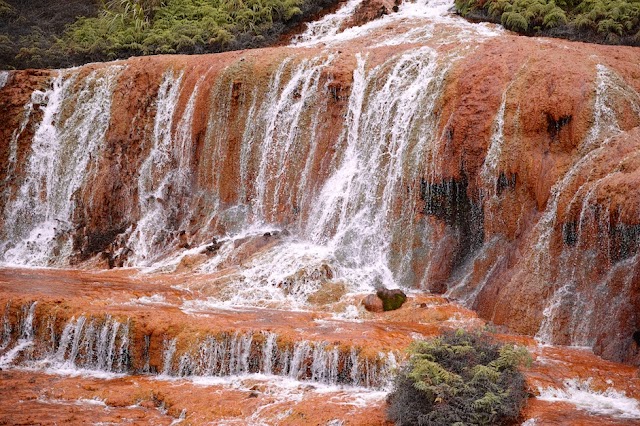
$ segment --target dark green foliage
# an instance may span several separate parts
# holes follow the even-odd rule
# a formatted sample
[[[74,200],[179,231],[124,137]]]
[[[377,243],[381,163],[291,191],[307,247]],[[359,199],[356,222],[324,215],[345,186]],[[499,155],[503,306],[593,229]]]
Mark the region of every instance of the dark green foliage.
[[[640,45],[640,0],[479,0],[455,0],[456,8],[461,15],[478,20],[485,20],[502,23],[507,29],[530,35],[546,35],[602,43]]]
[[[137,55],[181,53],[196,54],[265,46],[276,42],[280,36],[327,7],[335,4],[339,0],[75,0],[40,2],[33,0],[0,0],[0,68],[59,67],[78,65],[86,62],[119,59]],[[23,25],[24,20],[30,21],[27,26]]]
[[[377,296],[381,299],[383,303],[383,307],[384,311],[389,311],[399,309],[403,305],[407,298],[405,293],[398,289],[388,290],[390,289],[382,289],[377,291]]]
[[[518,370],[518,366],[531,361],[527,351],[523,348],[493,343],[484,335],[460,331],[450,332],[439,338],[414,343],[410,349],[411,358],[408,364],[398,375],[393,391],[389,396],[388,418],[398,426],[419,425],[499,425],[510,424],[517,420],[527,397],[523,375]]]
[[[95,15],[98,11],[98,4],[93,0],[0,0],[0,68],[4,69],[47,66],[50,56],[55,56],[58,52],[49,52],[50,47],[56,42],[56,37],[63,33],[66,26],[74,21],[80,16]]]

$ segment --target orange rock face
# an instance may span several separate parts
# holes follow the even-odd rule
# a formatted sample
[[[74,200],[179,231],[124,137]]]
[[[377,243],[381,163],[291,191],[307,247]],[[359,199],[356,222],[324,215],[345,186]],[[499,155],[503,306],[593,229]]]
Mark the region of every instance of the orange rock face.
[[[273,376],[212,370],[203,375],[198,364],[187,364],[187,359],[210,360],[200,343],[207,336],[234,338],[252,332],[255,336],[275,334],[284,355],[290,342],[324,343],[323,348],[334,347],[335,353],[370,361],[361,365],[373,376],[372,364],[380,352],[393,351],[401,362],[405,349],[416,336],[427,338],[451,328],[483,329],[484,323],[472,312],[437,296],[411,296],[399,310],[374,314],[361,310],[357,321],[341,319],[321,310],[301,312],[273,309],[223,309],[192,304],[205,299],[203,294],[185,282],[192,275],[168,275],[132,276],[130,271],[93,272],[1,269],[0,274],[0,317],[3,331],[0,342],[4,347],[9,328],[9,351],[27,337],[28,312],[34,301],[31,346],[24,346],[9,366],[3,351],[0,396],[0,419],[8,423],[103,422],[146,424],[168,424],[180,418],[190,424],[230,423],[235,424],[259,423],[291,425],[326,424],[332,421],[352,425],[385,425],[386,390],[362,382],[358,387],[327,384],[328,378],[293,379],[277,370],[278,357],[274,358]],[[533,339],[511,334],[494,334],[497,340],[528,346],[534,361],[525,371],[528,391],[532,394],[523,414],[523,419],[534,419],[541,424],[584,424],[631,425],[638,420],[621,418],[619,413],[597,416],[568,402],[552,402],[539,397],[546,388],[563,389],[565,379],[588,381],[593,396],[602,391],[623,393],[629,398],[640,398],[640,383],[636,368],[602,360],[588,351],[558,347],[538,347]],[[243,348],[230,346],[217,354],[234,366],[232,358],[243,353]],[[113,347],[114,364],[96,366],[91,361]],[[253,347],[247,368],[264,368],[263,360]],[[309,361],[302,367],[313,371],[319,349],[300,355]],[[338,374],[338,381],[349,378],[352,374]],[[118,321],[121,328],[103,328]],[[27,370],[12,368],[15,364],[26,366]],[[92,341],[92,334],[106,346]],[[123,352],[123,336],[129,337]]]
[[[639,364],[640,350],[633,336],[640,328],[640,253],[639,168],[640,54],[637,49],[525,38],[455,20],[402,15],[402,11],[310,47],[284,47],[201,56],[163,56],[139,58],[108,64],[94,64],[60,73],[34,71],[14,72],[0,94],[0,109],[5,119],[0,127],[0,167],[5,183],[0,201],[3,214],[0,242],[2,261],[30,266],[110,267],[164,265],[165,269],[211,273],[202,288],[229,301],[249,280],[284,297],[305,299],[340,282],[345,290],[391,284],[448,294],[477,311],[482,318],[552,343],[591,347],[608,359]],[[233,282],[236,290],[223,294],[212,283]],[[263,233],[287,230],[283,239],[268,239]],[[380,3],[364,2],[361,8],[378,12]],[[215,238],[226,245],[203,253]]]

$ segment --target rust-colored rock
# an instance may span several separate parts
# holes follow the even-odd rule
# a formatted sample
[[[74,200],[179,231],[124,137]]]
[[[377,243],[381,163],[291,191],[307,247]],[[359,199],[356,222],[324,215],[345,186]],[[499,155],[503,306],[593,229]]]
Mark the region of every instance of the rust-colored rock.
[[[382,299],[375,294],[369,294],[362,300],[362,304],[366,310],[370,312],[379,313],[384,312],[384,307]]]
[[[384,180],[372,183],[370,200],[385,200],[389,215],[383,220],[390,246],[384,261],[401,285],[456,296],[491,321],[555,343],[588,346],[610,359],[640,364],[640,351],[632,336],[640,329],[640,279],[639,131],[640,52],[637,48],[604,46],[516,36],[504,32],[495,37],[470,35],[449,21],[389,22],[329,49],[282,47],[199,56],[157,56],[131,59],[109,64],[92,64],[71,72],[79,79],[69,90],[74,95],[92,71],[123,64],[113,91],[109,123],[99,156],[92,157],[85,180],[72,195],[73,208],[67,223],[72,251],[68,258],[54,256],[50,264],[83,267],[118,267],[168,258],[188,247],[208,246],[213,238],[241,233],[247,223],[265,223],[292,230],[293,237],[322,244],[336,235],[340,218],[327,219],[326,236],[311,233],[319,215],[312,215],[326,184],[341,167],[349,137],[358,140],[364,135],[344,130],[356,117],[349,111],[353,89],[376,70],[379,79],[363,89],[362,108],[367,108],[377,90],[382,90],[399,58],[422,51],[419,61],[433,61],[422,91],[433,91],[435,107],[412,116],[406,152],[412,152],[421,136],[429,135],[415,164],[399,161],[395,166],[401,175],[389,188]],[[43,113],[37,101],[23,132],[16,133],[34,91],[48,89],[54,72],[29,70],[12,73],[9,83],[0,91],[0,170],[5,181],[0,199],[1,211],[18,197],[35,131]],[[145,191],[139,173],[164,127],[155,122],[161,83],[168,74],[182,77],[173,110],[176,118],[167,130],[172,139],[170,162],[153,177],[156,186]],[[269,250],[277,251],[283,239],[256,235],[243,239],[201,287],[217,295],[226,282],[242,279],[241,270]],[[144,213],[146,200],[167,208],[149,243],[149,259],[130,244]],[[283,276],[278,288],[287,288],[291,281],[311,280],[319,288],[333,280],[332,265],[313,264]],[[286,89],[283,84],[303,64],[318,71]],[[387,135],[380,143],[381,167],[397,158],[386,151],[399,144]],[[376,15],[394,5],[367,0],[361,7]],[[159,187],[168,170],[184,171],[183,180]],[[186,258],[182,271],[196,269],[205,258]],[[59,118],[64,122],[78,100],[71,100]],[[285,105],[274,119],[266,105]],[[187,110],[193,111],[191,122],[179,122]],[[299,114],[290,128],[287,114]],[[16,147],[16,161],[9,161],[12,145]],[[47,196],[45,189],[34,195],[35,200]],[[2,240],[11,224],[2,223]],[[283,87],[273,87],[278,74]],[[344,207],[337,201],[332,214]],[[392,223],[404,213],[404,223]],[[414,35],[429,30],[429,37]]]

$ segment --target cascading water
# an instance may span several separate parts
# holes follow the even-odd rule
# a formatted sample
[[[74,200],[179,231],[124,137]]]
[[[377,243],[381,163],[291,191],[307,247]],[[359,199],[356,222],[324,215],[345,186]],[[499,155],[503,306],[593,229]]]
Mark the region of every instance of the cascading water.
[[[140,205],[140,218],[128,245],[133,251],[132,263],[143,265],[152,260],[158,246],[164,244],[166,239],[167,223],[174,214],[173,209],[178,208],[175,201],[171,203],[170,187],[173,174],[181,172],[180,168],[176,169],[174,147],[177,143],[173,141],[172,133],[174,116],[174,112],[180,93],[181,84],[184,73],[171,70],[166,72],[160,86],[156,103],[156,112],[153,130],[153,145],[148,156],[142,164],[139,176],[138,186]],[[188,123],[189,115],[193,113],[193,101],[189,101],[191,106],[183,118],[183,122]],[[183,158],[182,151],[177,158]],[[197,96],[197,88],[192,95]],[[162,180],[157,181],[160,175]]]
[[[291,39],[293,44],[312,44],[328,37],[335,36],[341,29],[344,22],[351,18],[354,12],[363,0],[349,0],[340,8],[334,13],[326,15],[317,21],[308,24],[305,32]]]
[[[149,349],[151,336],[144,335],[143,354],[136,353],[139,342],[135,342],[136,333],[129,320],[121,321],[109,315],[101,317],[80,316],[71,318],[58,330],[55,318],[36,318],[35,302],[21,306],[19,312],[19,323],[17,327],[10,322],[11,305],[7,305],[4,314],[2,343],[4,352],[0,358],[0,366],[7,368],[15,365],[68,374],[129,373],[160,373],[160,377],[166,379],[173,377],[191,378],[200,377],[219,377],[259,375],[267,377],[279,376],[298,381],[307,381],[332,385],[346,385],[385,390],[390,383],[392,372],[396,367],[396,356],[391,352],[368,354],[358,347],[347,347],[322,341],[291,341],[270,331],[223,332],[190,342],[179,338],[163,338],[161,365],[150,369]],[[33,328],[37,319],[39,329]]]
[[[12,364],[16,358],[25,350],[33,345],[34,335],[34,327],[35,309],[38,302],[34,302],[30,304],[22,307],[22,321],[20,322],[19,335],[18,339],[15,345],[1,356],[0,357],[0,368],[5,368]],[[6,317],[9,306],[7,306],[3,328],[3,345],[6,349],[10,342],[10,338],[11,328]]]
[[[0,71],[0,91],[6,85],[9,80],[10,76],[10,72],[8,71]]]
[[[264,332],[256,334],[250,332],[236,333],[208,337],[196,346],[191,347],[181,354],[177,352],[177,343],[175,339],[165,341],[162,373],[166,376],[188,377],[197,376],[220,376],[256,374],[282,376],[295,380],[309,381],[334,385],[338,384],[383,389],[389,386],[392,372],[396,365],[396,359],[393,353],[381,353],[374,357],[364,356],[358,348],[352,348],[346,352],[337,346],[322,342],[301,341],[291,344],[284,342],[274,333]]]
[[[94,172],[91,168],[99,157],[110,119],[111,95],[123,66],[114,65],[94,71],[77,82],[78,74],[73,71],[61,71],[52,83],[52,88],[44,93],[34,93],[40,104],[45,104],[42,120],[33,138],[27,169],[13,201],[5,205],[3,239],[1,247],[2,258],[6,263],[39,266],[65,263],[71,252],[72,215],[75,205],[73,195],[83,184],[87,184]],[[76,84],[81,85],[72,96],[72,90]]]
[[[624,308],[625,304],[617,300],[616,294],[630,290],[634,276],[632,265],[637,261],[636,256],[615,265],[596,283],[589,283],[598,289],[594,292],[587,292],[580,288],[584,283],[594,280],[587,274],[593,270],[597,254],[590,240],[593,231],[600,237],[600,247],[610,247],[610,235],[601,231],[611,229],[609,214],[595,212],[593,198],[601,182],[615,175],[620,170],[589,171],[589,180],[581,185],[573,195],[569,207],[582,200],[575,231],[571,230],[571,222],[563,224],[562,230],[565,243],[570,243],[561,256],[559,269],[563,273],[555,281],[555,290],[543,312],[543,320],[536,337],[542,342],[551,344],[559,341],[553,334],[559,333],[570,337],[561,343],[577,346],[593,347],[596,337],[592,331],[603,327],[593,327],[599,317],[621,318],[617,311]],[[564,219],[558,213],[559,198],[572,194],[569,189],[576,179],[592,167],[611,145],[611,138],[621,132],[615,108],[616,104],[620,105],[619,97],[635,112],[640,122],[640,95],[604,66],[599,64],[595,67],[597,72],[594,122],[585,140],[580,148],[585,155],[570,169],[554,189],[548,208],[538,225],[541,230],[536,249],[538,268],[544,268],[549,283],[554,281],[549,274],[553,260],[548,257],[549,249],[554,231]],[[617,301],[607,305],[606,312],[595,313],[597,299],[603,298]],[[622,288],[612,293],[616,286],[610,285],[610,281],[621,274],[626,275]],[[638,155],[632,152],[619,159],[620,164]],[[619,329],[607,319],[608,327]],[[565,328],[561,331],[556,327],[560,322]],[[558,321],[568,315],[568,321]]]
[[[353,288],[396,287],[422,281],[411,269],[416,256],[415,245],[424,246],[429,232],[427,225],[416,228],[407,225],[418,220],[418,212],[407,201],[419,196],[416,184],[424,174],[436,179],[439,172],[436,129],[439,118],[435,109],[456,53],[442,56],[430,47],[421,47],[400,54],[368,70],[367,57],[359,54],[346,107],[346,116],[333,158],[327,157],[321,146],[325,123],[320,122],[333,94],[331,71],[338,55],[329,49],[307,58],[285,58],[276,69],[265,94],[257,87],[242,87],[223,78],[210,95],[212,104],[204,137],[192,134],[196,102],[200,102],[202,79],[186,93],[186,71],[172,68],[164,73],[153,106],[153,127],[137,177],[137,218],[121,237],[127,253],[126,266],[162,265],[175,254],[176,247],[205,245],[215,238],[237,241],[236,235],[254,235],[285,227],[294,234],[272,251],[252,260],[241,274],[259,292],[269,283],[265,299],[273,299],[273,288],[295,276],[308,276],[303,270],[330,267],[332,278],[344,280]],[[28,169],[13,202],[5,205],[6,228],[2,244],[2,258],[6,263],[28,265],[65,265],[75,251],[73,214],[77,201],[74,197],[91,185],[96,163],[103,162],[102,146],[108,128],[111,96],[123,66],[111,65],[84,76],[75,70],[60,72],[51,90],[43,94],[44,114],[33,140]],[[239,143],[239,181],[237,202],[223,201],[227,175],[229,108],[237,88],[242,88],[242,139]],[[312,40],[331,38],[358,2],[352,2],[313,32]],[[433,5],[408,4],[407,8],[424,10],[423,16],[441,16],[444,9],[440,3]],[[294,284],[302,301],[322,283],[304,278],[305,285]],[[200,267],[203,272],[214,272],[222,262],[218,255]],[[207,186],[194,193],[188,187],[207,174]],[[191,164],[194,149],[209,157],[199,164]],[[326,178],[317,181],[318,164],[322,164]],[[183,234],[189,234],[191,242],[177,244]],[[181,99],[187,99],[185,108],[177,108]],[[75,103],[83,107],[68,114]],[[303,163],[301,171],[291,166]],[[193,167],[211,167],[203,172]],[[364,26],[363,34],[373,29]]]
[[[437,137],[434,133],[437,119],[433,111],[447,69],[432,49],[422,48],[403,55],[390,63],[365,73],[365,60],[359,57],[359,65],[354,73],[354,81],[344,133],[345,145],[343,160],[320,193],[317,207],[311,215],[307,231],[316,242],[327,244],[334,249],[337,260],[355,273],[353,281],[363,281],[375,286],[396,287],[399,283],[408,282],[403,275],[408,273],[412,255],[410,248],[423,230],[411,228],[399,233],[404,224],[415,222],[416,212],[409,203],[402,203],[402,196],[410,200],[416,196],[411,191],[412,183],[418,181],[423,174],[436,174],[436,169],[425,170],[423,159],[436,149]],[[371,87],[385,80],[384,86],[372,93]],[[404,188],[408,183],[409,193]]]
[[[541,124],[526,115],[524,103],[511,102],[534,77],[530,59],[512,58],[500,65],[510,80],[493,93],[479,78],[482,94],[466,84],[480,69],[469,51],[496,52],[498,28],[471,24],[450,14],[451,2],[403,3],[398,12],[357,27],[341,30],[358,1],[351,1],[283,49],[232,53],[199,60],[158,58],[153,70],[137,60],[56,72],[51,87],[21,98],[22,111],[14,115],[6,152],[0,258],[6,265],[67,266],[87,261],[87,265],[150,267],[152,271],[192,271],[212,277],[206,284],[182,282],[202,292],[202,303],[217,307],[250,306],[309,309],[311,297],[333,289],[350,304],[359,303],[348,294],[383,287],[419,287],[445,291],[475,308],[503,272],[508,282],[526,282],[531,275],[543,282],[541,315],[538,336],[544,342],[558,342],[557,320],[571,316],[567,344],[593,345],[598,311],[591,309],[595,295],[582,290],[599,255],[589,248],[587,234],[597,227],[611,231],[611,272],[595,278],[602,295],[630,288],[637,276],[623,269],[635,261],[633,223],[620,222],[593,211],[593,205],[603,202],[599,192],[613,173],[601,171],[584,180],[592,163],[603,161],[612,137],[634,127],[633,119],[621,120],[625,110],[640,111],[637,93],[613,65],[595,64],[579,84],[596,92],[578,99],[587,107],[566,106],[579,114],[573,120],[593,120],[579,147],[556,137],[571,117],[547,115]],[[516,133],[530,144],[548,144],[542,164],[562,171],[547,188],[530,183],[524,191],[514,175],[506,174]],[[495,221],[505,199],[501,185],[513,191],[513,205],[523,201],[516,232],[507,238],[494,222],[492,238],[484,239],[484,220]],[[529,180],[546,169],[517,164]],[[570,306],[582,307],[593,314],[584,319],[567,313]],[[265,374],[277,367],[276,357],[262,361]],[[506,260],[505,250],[526,254],[526,259]],[[125,103],[134,84],[141,102]],[[556,260],[553,250],[559,243],[567,245]],[[333,355],[322,352],[322,362],[331,363]],[[16,78],[1,74],[8,88]],[[316,377],[333,377],[333,373],[317,371]],[[621,161],[631,162],[634,154],[626,152]],[[294,363],[293,353],[282,362]]]

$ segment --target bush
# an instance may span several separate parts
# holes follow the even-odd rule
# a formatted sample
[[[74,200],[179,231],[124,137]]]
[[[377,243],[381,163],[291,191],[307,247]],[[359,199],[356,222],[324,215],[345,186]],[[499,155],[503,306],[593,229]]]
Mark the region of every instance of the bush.
[[[50,0],[46,3],[39,0],[0,0],[0,69],[35,67],[67,67],[90,62],[126,58],[135,55],[162,54],[197,54],[266,46],[277,42],[281,36],[328,7],[333,6],[339,0]]]
[[[525,348],[492,343],[486,335],[460,331],[448,332],[435,340],[415,342],[409,349],[411,355],[408,363],[399,373],[389,397],[388,418],[398,426],[411,425],[499,425],[510,424],[517,420],[527,397],[524,378],[518,367],[523,364],[530,363],[530,358]]]
[[[457,11],[463,16],[478,20],[484,20],[501,23],[508,29],[528,35],[539,35],[560,36],[565,38],[602,43],[640,45],[640,0],[455,0]]]

